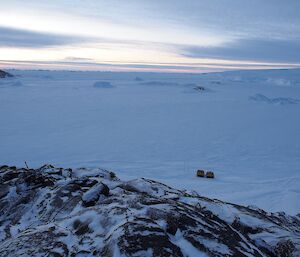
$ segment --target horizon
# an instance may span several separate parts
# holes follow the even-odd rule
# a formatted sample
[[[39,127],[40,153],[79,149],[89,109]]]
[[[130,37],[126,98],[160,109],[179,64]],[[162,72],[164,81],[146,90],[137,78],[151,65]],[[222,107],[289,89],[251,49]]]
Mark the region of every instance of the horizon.
[[[96,70],[88,69],[85,70],[81,69],[59,69],[50,68],[44,69],[40,67],[36,67],[38,68],[10,68],[2,69],[9,72],[13,71],[28,72],[32,71],[33,72],[84,72],[107,73],[127,73],[148,74],[152,74],[150,73],[157,74],[188,74],[192,75],[203,74],[224,73],[231,72],[256,72],[279,71],[283,71],[300,70],[300,67],[283,68],[277,67],[279,68],[271,68],[249,69],[239,69],[223,70],[219,70],[217,71],[213,70],[198,72],[193,72],[185,71],[187,72],[164,70],[151,70],[147,71],[141,70],[106,70],[94,69]],[[0,67],[2,70],[1,66]]]
[[[133,0],[125,2],[115,0],[110,2],[100,1],[53,1],[46,3],[34,0],[24,2],[13,0],[2,4],[0,12],[0,69],[9,69],[84,70],[98,71],[135,72],[205,73],[232,70],[250,70],[300,68],[300,19],[297,11],[300,7],[300,2],[293,0],[283,3],[279,1],[255,1],[244,3],[233,1],[198,1],[190,0],[184,3],[180,1],[139,1]]]

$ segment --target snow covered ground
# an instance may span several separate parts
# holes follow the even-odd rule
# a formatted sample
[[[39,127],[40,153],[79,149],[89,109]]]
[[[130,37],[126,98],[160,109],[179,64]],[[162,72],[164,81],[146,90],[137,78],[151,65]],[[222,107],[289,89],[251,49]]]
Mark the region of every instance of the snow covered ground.
[[[29,71],[9,71],[17,77],[0,79],[0,164],[24,166],[24,160],[31,167],[37,167],[47,163],[67,167],[101,167],[117,171],[119,177],[126,179],[142,177],[158,180],[173,186],[197,191],[201,195],[245,205],[255,205],[270,211],[285,211],[290,214],[300,213],[300,69],[290,70],[256,71],[238,71],[222,73],[198,74],[121,73],[101,72]],[[213,180],[194,177],[197,168],[213,170],[217,177]]]

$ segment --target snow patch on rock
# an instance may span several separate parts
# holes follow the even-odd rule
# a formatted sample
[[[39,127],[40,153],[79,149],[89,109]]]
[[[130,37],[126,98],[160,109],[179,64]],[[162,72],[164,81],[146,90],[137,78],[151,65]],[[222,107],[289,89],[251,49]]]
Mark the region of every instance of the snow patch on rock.
[[[86,192],[83,194],[82,199],[83,202],[85,206],[90,206],[95,205],[98,200],[100,196],[100,195],[109,196],[109,187],[101,182],[91,188]]]

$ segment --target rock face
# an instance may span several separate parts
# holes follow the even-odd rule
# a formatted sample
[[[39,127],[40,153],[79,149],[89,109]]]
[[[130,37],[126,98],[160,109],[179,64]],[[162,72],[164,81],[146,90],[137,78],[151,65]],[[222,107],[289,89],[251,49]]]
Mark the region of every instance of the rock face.
[[[4,71],[0,70],[0,78],[13,77],[13,75],[11,75],[11,74]]]
[[[138,179],[126,182],[119,180],[114,173],[100,169],[68,169],[56,168],[50,165],[46,165],[38,169],[19,169],[15,167],[1,166],[0,171],[0,256],[190,256],[300,256],[300,220],[298,216],[293,217],[280,213],[268,213],[259,209],[240,206],[206,198],[193,193],[177,190],[160,183],[146,179]]]

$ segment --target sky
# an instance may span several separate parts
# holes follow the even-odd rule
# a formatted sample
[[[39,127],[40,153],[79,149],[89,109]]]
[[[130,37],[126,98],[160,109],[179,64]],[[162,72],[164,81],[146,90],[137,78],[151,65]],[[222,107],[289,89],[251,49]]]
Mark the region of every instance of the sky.
[[[184,0],[87,0],[0,0],[0,68],[37,69],[60,69],[83,70],[187,72],[206,72],[239,69],[259,69],[300,67],[300,0]]]

